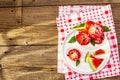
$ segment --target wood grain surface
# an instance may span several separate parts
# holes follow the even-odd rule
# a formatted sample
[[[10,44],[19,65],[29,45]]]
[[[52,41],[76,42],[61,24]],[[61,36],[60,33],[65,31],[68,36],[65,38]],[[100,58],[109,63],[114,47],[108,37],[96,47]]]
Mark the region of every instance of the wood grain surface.
[[[118,41],[119,49],[119,53],[120,51],[120,0],[0,0],[0,80],[65,80],[65,78],[64,74],[61,74],[57,73],[57,52],[58,34],[56,26],[56,16],[58,16],[58,6],[61,5],[77,5],[82,4],[87,5],[91,4],[92,5],[100,5],[111,4],[115,26]],[[101,79],[102,80],[120,80],[120,77],[111,77],[113,78],[109,78]]]

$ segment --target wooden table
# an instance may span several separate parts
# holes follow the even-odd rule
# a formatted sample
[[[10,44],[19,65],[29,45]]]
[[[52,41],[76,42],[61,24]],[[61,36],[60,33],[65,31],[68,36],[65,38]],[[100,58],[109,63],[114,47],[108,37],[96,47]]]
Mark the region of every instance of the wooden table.
[[[61,5],[66,5],[93,4],[98,5],[98,4],[102,5],[107,4],[111,4],[112,7],[115,24],[116,27],[115,27],[117,34],[118,43],[119,47],[120,47],[120,0],[0,0],[0,68],[0,80],[64,80],[64,75],[62,74],[57,73],[57,48],[58,36],[56,25],[56,17],[58,14],[58,6]],[[103,80],[120,80],[120,77],[115,77],[111,78],[107,78]],[[119,49],[120,52],[120,48]]]

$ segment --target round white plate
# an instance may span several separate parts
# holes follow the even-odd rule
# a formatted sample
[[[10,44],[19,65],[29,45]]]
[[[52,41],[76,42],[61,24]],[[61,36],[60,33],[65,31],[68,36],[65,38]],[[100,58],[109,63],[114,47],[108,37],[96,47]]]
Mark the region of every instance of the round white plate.
[[[77,41],[74,43],[68,43],[68,42],[71,38],[72,37],[76,35],[77,33],[78,35],[78,31],[74,31],[70,32],[70,33],[65,39],[63,46],[63,56],[67,64],[73,71],[83,74],[91,74],[99,72],[102,68],[103,70],[103,68],[107,63],[109,59],[110,55],[110,47],[109,42],[105,36],[105,38],[102,44],[96,44],[94,47],[90,42],[88,45],[84,45],[84,46],[79,44]],[[97,70],[93,72],[89,65],[90,64],[85,62],[85,57],[88,51],[92,54],[94,52],[99,49],[101,49],[105,50],[106,54],[97,56],[96,57],[105,59],[103,61],[97,69]],[[71,60],[67,55],[69,50],[75,48],[81,52],[80,64],[77,66],[76,67],[76,62]]]

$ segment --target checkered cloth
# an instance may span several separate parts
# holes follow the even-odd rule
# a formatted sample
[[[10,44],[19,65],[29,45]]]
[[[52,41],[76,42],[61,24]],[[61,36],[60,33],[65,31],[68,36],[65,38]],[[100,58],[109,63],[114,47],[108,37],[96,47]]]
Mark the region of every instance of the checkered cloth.
[[[87,80],[98,79],[107,77],[116,76],[120,75],[120,64],[119,57],[117,40],[116,36],[115,27],[113,19],[111,7],[110,5],[100,6],[88,6],[82,5],[80,6],[60,6],[59,9],[59,15],[56,20],[57,21],[58,35],[58,72],[61,73],[65,73],[65,76],[66,80]],[[80,74],[71,70],[67,64],[65,62],[62,55],[62,49],[65,37],[67,37],[67,36],[72,30],[71,28],[78,24],[83,23],[89,20],[90,20],[91,20],[95,22],[103,25],[107,25],[110,29],[110,31],[106,33],[106,36],[109,41],[111,50],[111,53],[110,58],[107,64],[102,70],[97,73],[88,75],[89,74]]]

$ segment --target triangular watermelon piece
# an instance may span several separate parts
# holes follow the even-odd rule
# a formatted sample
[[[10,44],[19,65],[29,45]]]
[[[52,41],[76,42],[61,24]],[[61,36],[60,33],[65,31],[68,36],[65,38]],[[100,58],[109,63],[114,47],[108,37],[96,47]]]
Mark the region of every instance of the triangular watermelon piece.
[[[89,58],[89,61],[88,62],[90,66],[93,71],[96,71],[97,69],[103,61],[105,59],[99,58]]]
[[[88,52],[87,53],[85,57],[85,62],[89,63],[88,62],[91,54]]]
[[[85,62],[89,63],[90,66],[93,71],[96,71],[97,69],[103,61],[105,59],[99,58],[97,58],[88,52],[86,55],[85,60]]]

